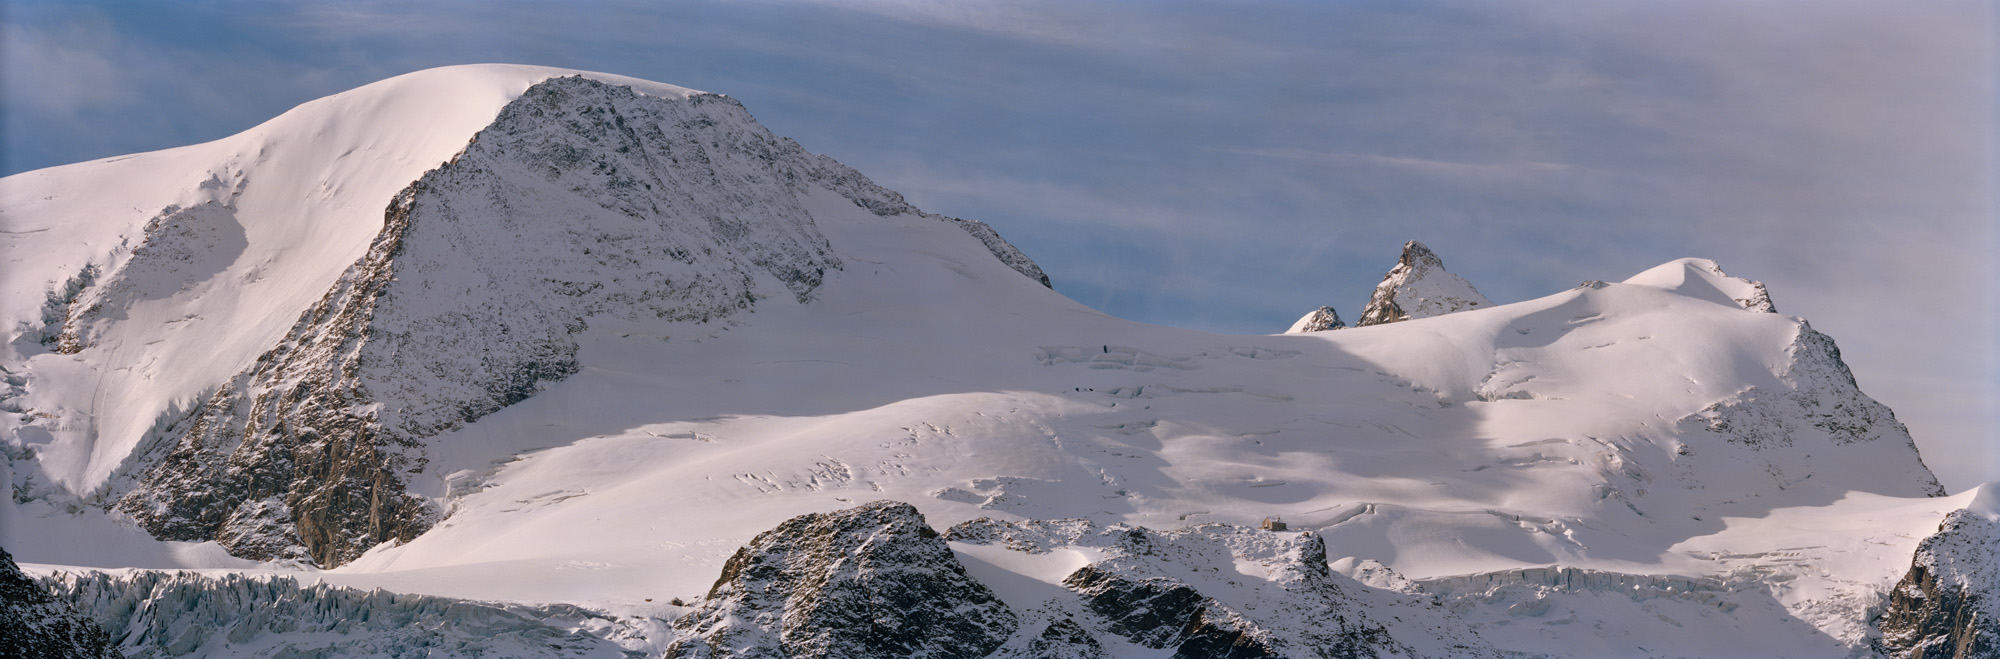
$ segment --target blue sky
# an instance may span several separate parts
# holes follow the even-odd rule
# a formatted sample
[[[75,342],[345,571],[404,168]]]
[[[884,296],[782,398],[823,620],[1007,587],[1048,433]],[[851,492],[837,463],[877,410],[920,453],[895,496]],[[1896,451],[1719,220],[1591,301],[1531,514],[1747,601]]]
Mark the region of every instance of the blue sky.
[[[225,137],[311,99],[419,68],[496,60],[612,72],[734,95],[774,131],[853,166],[933,212],[987,220],[1041,263],[1064,294],[1120,317],[1225,332],[1275,332],[1322,303],[1353,318],[1405,239],[1423,240],[1497,302],[1536,298],[1593,279],[1615,280],[1683,255],[1716,258],[1733,274],[1766,281],[1781,311],[1804,316],[1840,342],[1865,389],[1897,410],[1952,490],[2000,476],[2000,344],[1996,346],[1995,15],[1989,2],[1704,1],[1638,2],[1021,3],[880,1],[850,3],[200,2],[0,2],[0,174]]]

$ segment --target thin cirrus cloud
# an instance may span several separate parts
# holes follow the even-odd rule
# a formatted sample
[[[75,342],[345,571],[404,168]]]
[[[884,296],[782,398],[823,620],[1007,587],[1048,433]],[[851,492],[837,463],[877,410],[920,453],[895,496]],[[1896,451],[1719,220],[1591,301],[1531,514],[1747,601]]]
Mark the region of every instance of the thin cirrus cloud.
[[[1953,489],[2000,476],[2000,377],[1994,337],[1994,9],[1985,2],[1939,0],[1905,3],[1776,0],[1659,2],[1028,3],[880,1],[869,2],[587,3],[214,3],[165,7],[119,3],[15,3],[5,17],[1,173],[213,139],[247,128],[298,103],[409,70],[463,62],[510,61],[609,71],[737,96],[771,129],[858,168],[931,211],[988,220],[1043,264],[1065,294],[1117,316],[1218,331],[1275,332],[1320,303],[1357,310],[1403,240],[1423,239],[1492,298],[1508,302],[1553,293],[1585,279],[1617,279],[1675,257],[1704,256],[1770,285],[1780,307],[1838,338],[1865,389],[1895,408]]]

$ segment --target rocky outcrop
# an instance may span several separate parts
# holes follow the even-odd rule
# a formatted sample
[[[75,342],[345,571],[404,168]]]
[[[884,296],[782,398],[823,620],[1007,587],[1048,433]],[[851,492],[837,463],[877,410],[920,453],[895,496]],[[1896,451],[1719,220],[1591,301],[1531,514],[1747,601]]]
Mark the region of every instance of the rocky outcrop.
[[[1890,592],[1888,605],[1878,622],[1885,651],[1900,659],[1966,659],[2000,657],[2000,482],[1982,485],[1971,506],[1948,514],[1936,533],[1920,543],[1908,572]]]
[[[1409,241],[1404,246],[1400,259],[1379,284],[1354,327],[1362,327],[1430,317],[1492,305],[1491,301],[1481,294],[1466,280],[1445,270],[1443,262],[1427,247],[1416,241]]]
[[[1102,527],[1080,520],[1005,522],[982,518],[953,527],[945,537],[971,545],[990,545],[1035,555],[1076,549],[1098,558],[1061,580],[1074,597],[1041,603],[1039,611],[1075,611],[1068,619],[1091,636],[1110,637],[1184,658],[1323,657],[1492,657],[1500,655],[1457,618],[1424,596],[1368,587],[1329,569],[1324,541],[1314,533],[1268,532],[1226,525],[1209,525],[1164,532],[1120,525]]]
[[[879,215],[918,214],[962,227],[1012,268],[1046,285],[1040,269],[983,223],[925,214],[853,170],[766,131],[734,99],[709,93],[663,99],[579,76],[537,83],[505,108],[460,154],[403,190],[388,206],[383,227],[370,248],[276,346],[209,396],[192,415],[143,451],[137,463],[149,466],[115,505],[161,539],[220,542],[235,555],[262,560],[295,559],[335,567],[384,542],[410,540],[434,524],[439,513],[430,500],[408,494],[407,481],[427,467],[423,439],[452,430],[531,396],[579,370],[577,336],[598,319],[701,323],[750,312],[762,298],[780,294],[808,303],[828,272],[843,267],[800,199],[813,188],[826,188]],[[230,210],[213,204],[164,215],[153,252],[201,237],[197,220]],[[77,297],[61,341],[88,342],[88,315],[103,306],[89,293]]]
[[[950,222],[963,229],[982,242],[994,256],[1014,270],[1046,287],[1052,288],[1052,282],[1042,269],[1024,253],[1007,241],[986,223],[976,220],[947,217],[923,212],[925,216]]]
[[[667,659],[760,657],[835,658],[903,657],[929,659],[986,657],[1016,632],[1019,617],[982,584],[969,577],[948,546],[911,505],[884,501],[832,513],[801,515],[759,535],[729,558],[719,579],[695,610],[674,623],[685,636],[667,648]]]
[[[1869,472],[1886,476],[1872,491],[1895,496],[1942,496],[1945,492],[1920,455],[1908,430],[1889,408],[1862,392],[1833,339],[1800,320],[1794,342],[1786,349],[1789,360],[1776,374],[1785,387],[1752,387],[1678,421],[1685,432],[1705,431],[1722,437],[1730,445],[1748,450],[1732,459],[1760,463],[1772,474],[1811,467],[1804,460],[1815,453],[1832,458],[1841,447],[1864,445],[1882,446],[1866,466]],[[1800,445],[1809,446],[1802,457],[1781,450]]]
[[[1323,306],[1303,316],[1290,327],[1285,333],[1292,334],[1345,329],[1346,325],[1331,306]]]
[[[0,659],[94,659],[119,657],[111,648],[109,635],[92,619],[69,606],[64,599],[58,599],[46,586],[22,572],[9,553],[0,548]]]

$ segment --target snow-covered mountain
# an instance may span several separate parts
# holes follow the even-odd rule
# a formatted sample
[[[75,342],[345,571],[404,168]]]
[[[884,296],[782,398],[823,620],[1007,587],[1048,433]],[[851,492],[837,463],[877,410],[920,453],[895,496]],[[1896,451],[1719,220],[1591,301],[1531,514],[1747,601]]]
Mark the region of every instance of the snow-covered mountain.
[[[545,636],[574,651],[741,657],[753,646],[805,656],[1225,656],[1310,656],[1327,647],[1355,656],[1861,656],[1898,646],[1874,622],[1929,537],[1974,494],[1944,495],[1893,412],[1863,394],[1830,338],[1772,309],[1763,287],[1696,258],[1514,304],[1492,304],[1412,241],[1355,328],[1261,336],[1215,335],[1108,318],[1053,292],[1043,271],[986,225],[920,211],[855,171],[766,131],[732,98],[604,74],[485,64],[423,71],[325,98],[220,142],[19,174],[0,181],[5,469],[0,541],[54,592],[95,611],[123,647],[364,653],[440,644],[459,654],[524,652]],[[227,606],[294,612],[239,634],[131,629],[208,629],[229,613],[163,605],[142,616],[121,601],[199,601],[204,588],[237,593]],[[428,637],[372,628],[333,632],[327,607],[372,607],[444,630]],[[889,627],[931,631],[896,637],[859,632],[854,608],[870,602],[904,611],[981,612],[960,621],[920,612]],[[369,600],[375,588],[432,600]],[[1290,531],[1251,529],[1279,516]]]
[[[1412,240],[1405,244],[1399,260],[1378,285],[1355,326],[1361,327],[1436,316],[1484,306],[1492,306],[1492,302],[1482,295],[1466,280],[1445,270],[1442,260],[1422,243]]]

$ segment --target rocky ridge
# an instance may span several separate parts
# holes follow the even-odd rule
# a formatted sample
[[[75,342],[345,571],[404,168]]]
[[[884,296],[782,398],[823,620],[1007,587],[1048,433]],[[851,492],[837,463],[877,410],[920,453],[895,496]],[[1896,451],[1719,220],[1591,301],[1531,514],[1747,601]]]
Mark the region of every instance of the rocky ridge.
[[[1172,651],[1174,657],[1490,657],[1500,655],[1456,617],[1440,608],[1429,596],[1371,587],[1329,570],[1325,542],[1315,533],[1272,532],[1214,523],[1166,532],[1122,525],[1100,526],[1084,520],[1036,520],[1008,522],[982,518],[955,526],[945,534],[951,542],[994,547],[1029,555],[1078,550],[1096,558],[1061,580],[1070,595],[1039,603],[1016,602],[1015,606],[1034,606],[1039,616],[1052,621],[1036,640],[1053,635],[1077,639],[1083,633],[1151,649]]]
[[[1982,486],[1969,507],[1950,513],[1940,525],[1937,533],[1925,539],[1917,549],[1908,572],[1889,593],[1888,606],[1879,619],[1883,648],[1893,657],[1915,659],[1969,659],[2000,656],[2000,483],[1989,483]]]
[[[1414,240],[1406,243],[1397,264],[1390,269],[1376,289],[1354,326],[1361,327],[1436,316],[1494,304],[1464,279],[1445,270],[1442,260],[1426,246]]]
[[[1944,496],[1945,490],[1922,460],[1908,431],[1889,408],[1863,393],[1833,340],[1801,319],[1793,342],[1786,352],[1790,360],[1777,371],[1779,387],[1751,387],[1677,421],[1683,432],[1708,433],[1719,436],[1736,449],[1728,459],[1735,463],[1756,464],[1787,488],[1788,479],[1803,480],[1804,476],[1785,476],[1785,469],[1806,466],[1779,450],[1800,446],[1824,452],[1846,446],[1877,445],[1899,449],[1884,451],[1878,461],[1867,468],[1885,473],[1909,474],[1908,491],[1896,494],[1911,496]]]

